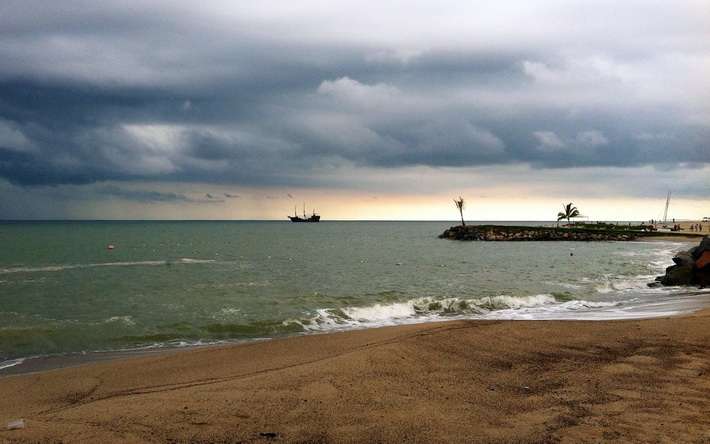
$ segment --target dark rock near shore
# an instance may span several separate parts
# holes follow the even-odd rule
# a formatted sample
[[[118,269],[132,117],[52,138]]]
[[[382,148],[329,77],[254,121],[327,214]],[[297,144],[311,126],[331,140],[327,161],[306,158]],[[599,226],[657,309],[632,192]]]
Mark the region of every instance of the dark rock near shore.
[[[677,286],[692,285],[694,282],[694,271],[692,266],[688,265],[674,265],[667,268],[665,275],[660,278],[660,284],[664,286]]]
[[[704,251],[696,261],[696,268],[700,269],[706,267],[704,266],[710,265],[710,251]]]
[[[679,266],[684,267],[694,264],[696,260],[691,253],[691,251],[682,251],[677,253],[675,257],[672,259],[675,264]]]
[[[461,225],[450,228],[437,237],[454,240],[475,241],[628,241],[637,239],[635,234],[628,232],[618,232],[587,230],[575,230],[540,227],[539,228],[519,227]]]
[[[699,245],[690,249],[691,250],[678,252],[673,259],[674,264],[666,269],[665,275],[656,278],[656,282],[649,284],[649,286],[691,286],[698,285],[702,288],[710,286],[710,236],[705,235]]]
[[[710,235],[705,235],[698,246],[694,250],[693,248],[692,253],[696,259],[700,257],[704,252],[709,251],[710,251]]]

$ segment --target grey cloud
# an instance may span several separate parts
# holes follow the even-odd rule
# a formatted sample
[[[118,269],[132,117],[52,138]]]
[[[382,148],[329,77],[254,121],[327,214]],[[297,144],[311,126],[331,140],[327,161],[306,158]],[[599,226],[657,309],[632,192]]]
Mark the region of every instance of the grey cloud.
[[[546,153],[555,153],[568,151],[587,152],[609,144],[609,141],[602,132],[594,130],[590,131],[583,131],[579,133],[571,140],[562,140],[554,131],[538,131],[533,134],[540,143],[536,146],[536,150]]]
[[[313,27],[313,18],[295,5],[259,4],[238,8],[212,1],[197,9],[187,2],[98,3],[94,8],[74,1],[45,7],[9,1],[0,25],[0,177],[20,185],[82,184],[105,181],[177,181],[258,186],[341,186],[318,175],[325,168],[336,169],[344,165],[380,168],[530,164],[537,168],[710,164],[710,129],[708,101],[688,98],[709,96],[703,81],[710,73],[693,59],[710,57],[696,41],[709,37],[699,24],[679,25],[689,12],[677,10],[668,29],[653,26],[667,19],[643,8],[599,3],[605,20],[590,22],[570,5],[544,1],[535,11],[515,2],[499,6],[452,1],[449,8],[412,7],[410,12],[427,13],[429,27],[445,37],[385,14],[370,23],[364,10],[353,11],[349,22],[335,6],[321,5],[315,16],[332,19],[328,26]],[[471,13],[469,22],[485,11],[490,21],[467,27],[466,13],[446,15],[444,9]],[[570,38],[576,27],[585,40]],[[400,35],[412,36],[408,44]]]
[[[96,194],[106,196],[117,197],[131,201],[140,202],[192,202],[195,200],[183,195],[170,192],[169,193],[153,191],[137,190],[126,190],[113,185],[106,185],[96,189]]]
[[[169,192],[161,192],[152,190],[138,189],[127,189],[114,185],[101,185],[94,190],[93,194],[97,196],[120,198],[129,201],[141,203],[158,203],[162,202],[181,203],[216,203],[223,202],[224,200],[213,196],[207,193],[204,198],[193,198],[184,194]]]

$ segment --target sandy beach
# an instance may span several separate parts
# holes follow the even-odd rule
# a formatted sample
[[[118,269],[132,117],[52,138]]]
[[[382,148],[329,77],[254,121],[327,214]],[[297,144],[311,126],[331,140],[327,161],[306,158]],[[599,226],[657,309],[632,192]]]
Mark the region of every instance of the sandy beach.
[[[690,235],[691,237],[696,238],[701,235],[710,235],[710,223],[699,221],[682,221],[674,223],[672,222],[668,222],[665,224],[660,223],[656,223],[654,226],[660,229],[664,225],[672,227],[677,225],[680,229],[680,231],[675,233]],[[700,230],[697,230],[696,227],[701,228]]]
[[[698,242],[705,235],[710,235],[710,223],[704,223],[701,221],[683,221],[675,223],[669,222],[664,225],[671,227],[677,224],[680,228],[680,231],[674,232],[669,232],[670,236],[655,236],[646,238],[642,237],[638,238],[638,240],[647,241],[660,241],[683,242]],[[658,228],[660,228],[665,224],[657,223],[653,225]],[[702,227],[702,231],[696,230],[695,226]],[[691,231],[691,225],[693,228]]]
[[[637,442],[660,443],[709,442],[710,430],[710,309],[688,315],[640,320],[602,321],[455,321],[306,336],[132,358],[0,379],[0,419],[3,425],[23,418],[25,428],[0,431],[1,442],[271,442],[302,443],[449,442],[520,443]]]
[[[681,230],[681,231],[688,232],[692,234],[710,234],[710,223],[698,220],[696,221],[682,221],[674,223],[670,222],[666,223],[667,226],[679,225]],[[695,230],[695,225],[702,226],[702,231],[699,232]],[[656,225],[658,228],[664,224],[658,223]],[[691,231],[691,225],[694,228]]]

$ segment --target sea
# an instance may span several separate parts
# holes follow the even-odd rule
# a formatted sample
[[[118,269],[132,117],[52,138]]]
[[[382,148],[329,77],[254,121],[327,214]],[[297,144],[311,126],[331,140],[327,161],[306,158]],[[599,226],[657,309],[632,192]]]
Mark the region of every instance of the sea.
[[[710,290],[677,287],[649,288],[648,284],[665,271],[677,251],[686,250],[697,243],[650,241],[628,242],[468,242],[437,238],[455,222],[324,221],[317,223],[296,223],[277,221],[0,221],[0,376],[46,368],[30,364],[51,361],[57,367],[142,353],[395,325],[463,319],[528,320],[597,320],[639,318],[682,314],[710,306]],[[554,225],[554,222],[487,222],[505,225]]]

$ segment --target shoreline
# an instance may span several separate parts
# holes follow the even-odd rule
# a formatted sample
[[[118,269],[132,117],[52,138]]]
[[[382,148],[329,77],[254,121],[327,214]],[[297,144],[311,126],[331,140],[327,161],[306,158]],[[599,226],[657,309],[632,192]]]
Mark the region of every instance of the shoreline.
[[[710,297],[710,293],[699,290],[662,301],[656,301],[652,304],[599,308],[580,313],[574,312],[561,313],[533,318],[500,318],[485,316],[466,318],[427,320],[408,322],[387,326],[379,325],[363,328],[355,328],[351,330],[338,330],[317,332],[253,339],[244,339],[224,342],[206,343],[178,346],[153,347],[113,350],[97,350],[20,358],[7,361],[16,363],[0,368],[0,379],[16,376],[29,375],[121,360],[127,360],[155,355],[179,353],[193,350],[223,347],[237,346],[248,343],[290,339],[305,336],[345,333],[363,330],[376,330],[380,328],[394,328],[415,325],[435,325],[440,323],[461,321],[468,322],[510,321],[541,322],[559,321],[592,322],[652,319],[666,317],[684,316],[706,309],[710,309],[710,298],[706,304],[703,300],[706,296]]]
[[[700,240],[702,240],[702,236],[699,235],[693,236],[676,235],[672,236],[661,236],[658,235],[654,236],[640,236],[633,241],[652,242],[667,242],[690,243],[699,243]]]
[[[91,364],[0,379],[0,424],[23,419],[25,429],[0,430],[2,442],[75,441],[135,442],[139,441],[260,442],[561,442],[574,441],[695,442],[709,439],[710,341],[710,308],[688,314],[658,318],[600,321],[507,321],[461,320],[285,338],[223,346],[206,347]]]
[[[189,350],[225,346],[237,345],[242,343],[264,341],[302,336],[307,336],[311,334],[330,334],[340,332],[340,330],[311,333],[304,333],[275,337],[255,338],[222,342],[183,345],[183,346],[146,347],[111,350],[91,350],[65,353],[53,355],[31,356],[8,360],[1,364],[6,365],[0,368],[0,379],[8,377],[52,371],[92,364],[159,354],[176,353]],[[684,300],[674,304],[671,300],[651,307],[636,307],[632,305],[621,309],[624,313],[620,316],[607,313],[615,310],[601,309],[594,313],[587,313],[579,317],[570,316],[529,318],[514,318],[509,320],[547,321],[555,320],[602,321],[610,320],[639,319],[681,315],[702,309],[710,304],[700,304],[697,300],[688,302]],[[666,237],[660,236],[639,238],[635,241],[652,242],[696,243],[700,237],[688,237],[676,235]],[[428,323],[448,322],[452,320],[441,319],[397,324],[401,326]],[[481,316],[468,319],[474,321],[484,321],[489,319],[500,320],[507,319]],[[381,328],[381,326],[370,326],[365,329]],[[662,305],[669,308],[661,310],[657,307]],[[678,301],[677,296],[674,300]]]
[[[100,351],[91,351],[21,358],[9,361],[18,363],[0,368],[0,379],[15,376],[29,375],[83,366],[110,362],[168,353],[176,353],[193,349],[220,346],[215,344],[211,345],[178,347],[154,348],[143,348],[122,350]]]

